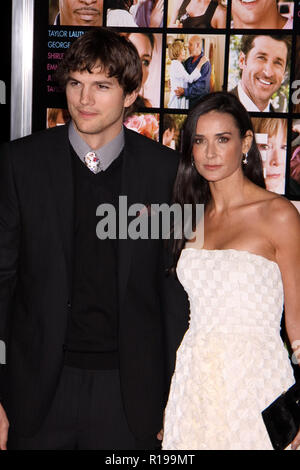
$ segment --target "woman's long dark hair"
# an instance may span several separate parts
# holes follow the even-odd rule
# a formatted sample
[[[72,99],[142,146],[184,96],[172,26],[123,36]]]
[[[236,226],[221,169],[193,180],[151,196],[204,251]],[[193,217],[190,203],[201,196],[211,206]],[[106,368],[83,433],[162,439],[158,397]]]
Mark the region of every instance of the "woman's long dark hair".
[[[193,208],[193,231],[196,227],[196,204],[202,204],[206,205],[211,199],[211,195],[208,181],[198,173],[196,169],[192,164],[193,159],[192,152],[197,123],[200,117],[212,111],[229,114],[233,117],[239,130],[242,139],[250,129],[254,133],[252,123],[249,114],[236,96],[231,93],[225,92],[215,92],[204,96],[189,113],[184,126],[182,146],[182,152],[177,175],[174,187],[173,198],[173,202],[180,205],[184,214],[184,204],[191,204]],[[248,164],[242,164],[242,169],[245,176],[254,183],[265,189],[261,156],[254,137],[248,155]],[[175,268],[181,252],[185,244],[186,240],[184,236],[180,239],[173,240],[173,259]]]

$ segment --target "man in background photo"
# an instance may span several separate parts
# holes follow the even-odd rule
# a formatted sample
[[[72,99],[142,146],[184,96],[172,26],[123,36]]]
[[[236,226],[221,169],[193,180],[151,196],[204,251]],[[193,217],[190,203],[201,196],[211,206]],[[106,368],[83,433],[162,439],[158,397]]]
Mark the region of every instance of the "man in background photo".
[[[294,2],[289,2],[291,14],[288,18],[280,14],[278,8],[277,0],[232,0],[232,23],[231,28],[244,29],[293,29],[293,16]]]
[[[263,35],[242,35],[239,57],[239,65],[241,72],[241,77],[236,87],[229,91],[236,95],[248,111],[257,112],[273,112],[277,110],[271,105],[271,98],[280,88],[285,78],[288,66],[291,46],[291,37],[287,36]],[[283,109],[279,108],[278,111],[287,112],[287,101]]]
[[[193,82],[188,84],[187,88],[178,87],[175,91],[175,93],[178,97],[183,96],[189,99],[189,109],[193,108],[197,103],[199,99],[210,92],[211,65],[208,60],[200,69],[201,76]],[[190,56],[183,64],[187,72],[190,74],[192,73],[200,61],[204,54],[202,46],[203,41],[201,37],[196,35],[194,35],[189,38],[188,47]]]
[[[53,4],[50,4],[50,12],[52,12],[59,10],[54,20],[54,25],[86,26],[103,26],[103,0],[51,0]]]

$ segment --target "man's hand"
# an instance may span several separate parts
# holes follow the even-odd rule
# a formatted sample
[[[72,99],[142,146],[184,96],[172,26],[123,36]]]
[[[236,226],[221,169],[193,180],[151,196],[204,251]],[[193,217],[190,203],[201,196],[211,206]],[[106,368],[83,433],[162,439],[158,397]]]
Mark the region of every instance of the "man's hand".
[[[202,57],[199,62],[200,68],[201,69],[203,65],[207,62],[209,62],[209,60],[206,56],[202,56]]]
[[[158,440],[162,441],[163,439],[163,429],[161,429],[157,434],[157,436],[156,436]]]
[[[180,87],[177,87],[174,91],[177,97],[178,95],[179,97],[184,95],[184,88]]]
[[[3,407],[0,402],[0,450],[7,450],[7,444],[8,432],[9,424],[5,411]]]

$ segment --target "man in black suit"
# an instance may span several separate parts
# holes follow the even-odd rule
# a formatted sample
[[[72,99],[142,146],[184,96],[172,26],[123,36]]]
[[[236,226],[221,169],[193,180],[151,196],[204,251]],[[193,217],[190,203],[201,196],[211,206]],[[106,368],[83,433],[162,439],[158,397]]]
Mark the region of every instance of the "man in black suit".
[[[158,443],[156,437],[162,426],[162,417],[175,360],[175,353],[187,325],[187,299],[176,278],[166,276],[166,254],[164,240],[160,239],[100,236],[98,208],[108,204],[115,209],[118,221],[123,224],[125,215],[119,203],[121,195],[126,199],[128,208],[139,202],[145,207],[169,202],[178,162],[175,152],[122,126],[124,109],[131,105],[138,93],[142,76],[140,60],[135,47],[123,37],[102,27],[88,32],[76,41],[66,55],[59,73],[60,83],[65,84],[68,107],[72,119],[69,125],[53,128],[12,142],[0,150],[0,337],[7,347],[7,361],[1,368],[0,447],[5,450],[9,422],[8,449],[154,449]]]
[[[231,92],[237,96],[248,111],[253,112],[272,112],[277,111],[273,107],[270,101],[273,94],[279,90],[284,80],[286,71],[288,66],[291,46],[291,39],[289,36],[269,35],[245,35],[242,37],[239,58],[239,66],[241,70],[241,78],[237,86]],[[277,109],[286,113],[287,109]]]

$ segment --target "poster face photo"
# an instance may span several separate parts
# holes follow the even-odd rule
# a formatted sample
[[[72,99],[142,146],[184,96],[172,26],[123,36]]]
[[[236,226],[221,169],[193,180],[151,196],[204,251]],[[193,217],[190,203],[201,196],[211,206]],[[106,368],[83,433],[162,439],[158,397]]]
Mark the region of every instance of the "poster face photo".
[[[142,70],[143,74],[142,83],[138,98],[134,106],[134,111],[144,108],[153,108],[160,107],[161,86],[160,88],[161,79],[162,45],[162,34],[158,33],[132,31],[134,32],[120,33],[120,34],[125,35],[129,41],[133,43],[137,50],[142,64]]]
[[[282,35],[278,36],[272,35],[231,35],[230,40],[229,68],[228,73],[228,90],[235,94],[240,100],[247,110],[251,112],[288,112],[290,69],[290,62],[292,39],[290,35]]]
[[[231,7],[231,29],[287,29],[289,30],[293,28],[294,6],[294,1],[262,0],[232,0]]]
[[[103,0],[96,0],[91,2],[87,2],[79,0],[49,0],[49,25],[68,26],[89,26],[94,27],[103,25]]]
[[[280,194],[285,194],[287,148],[287,133],[288,123],[287,119],[280,119],[267,117],[259,118],[251,117],[256,140],[261,156],[263,165],[264,177],[267,190]]]
[[[164,95],[164,107],[171,109],[190,109],[204,96],[210,92],[222,90],[224,75],[224,59],[225,35],[218,35],[168,34],[166,43]]]

